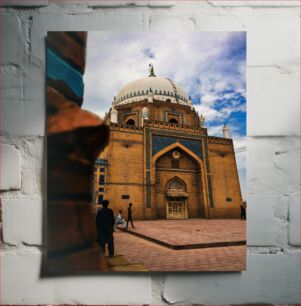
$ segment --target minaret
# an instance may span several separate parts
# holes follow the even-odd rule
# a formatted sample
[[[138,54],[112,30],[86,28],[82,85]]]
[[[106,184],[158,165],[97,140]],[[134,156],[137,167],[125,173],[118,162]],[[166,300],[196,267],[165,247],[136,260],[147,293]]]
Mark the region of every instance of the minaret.
[[[154,73],[154,69],[152,64],[149,64],[149,77],[156,77],[156,75]]]
[[[116,107],[112,106],[110,117],[111,121],[111,123],[118,123],[118,111],[114,108]]]
[[[142,110],[141,126],[143,126],[144,120],[149,120],[149,111],[148,107],[143,107]]]
[[[189,95],[188,105],[189,105],[192,110],[193,108],[193,104],[190,96]]]
[[[224,138],[228,138],[229,139],[230,138],[229,129],[227,126],[227,125],[225,122],[223,129],[223,134]]]
[[[148,101],[149,103],[153,103],[153,99],[154,95],[152,90],[150,86],[150,88],[148,92]]]
[[[205,118],[202,113],[199,117],[200,122],[200,126],[202,129],[205,125]]]

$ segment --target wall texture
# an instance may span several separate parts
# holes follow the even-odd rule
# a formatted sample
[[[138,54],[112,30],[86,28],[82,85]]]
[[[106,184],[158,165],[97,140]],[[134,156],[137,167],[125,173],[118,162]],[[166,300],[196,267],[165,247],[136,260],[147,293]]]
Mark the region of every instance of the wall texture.
[[[298,303],[300,299],[300,160],[299,146],[300,126],[300,1],[294,1],[141,1],[84,1],[18,0],[1,0],[2,58],[0,69],[2,94],[1,105],[1,188],[3,243],[1,255],[1,304],[65,303],[115,304],[164,303]],[[248,271],[243,273],[141,274],[68,277],[39,279],[41,256],[44,249],[42,242],[42,213],[45,202],[45,154],[44,147],[45,123],[45,33],[52,30],[177,31],[227,31],[240,30],[247,31],[247,46],[248,67],[247,71],[248,151],[247,169],[248,233]]]

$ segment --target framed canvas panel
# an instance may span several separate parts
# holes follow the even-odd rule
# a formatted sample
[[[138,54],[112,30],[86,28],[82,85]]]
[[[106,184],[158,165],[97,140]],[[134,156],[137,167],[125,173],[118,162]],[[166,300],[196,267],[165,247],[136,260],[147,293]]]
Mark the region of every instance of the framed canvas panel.
[[[185,33],[149,32],[48,32],[47,41],[47,255],[44,266],[45,273],[52,274],[76,273],[181,271],[185,272],[206,271],[246,271],[246,162],[246,32],[201,32]]]

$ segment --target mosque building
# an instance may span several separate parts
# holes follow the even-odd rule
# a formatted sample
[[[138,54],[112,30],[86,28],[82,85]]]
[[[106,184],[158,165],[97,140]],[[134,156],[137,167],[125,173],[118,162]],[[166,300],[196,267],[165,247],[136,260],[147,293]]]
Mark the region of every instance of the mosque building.
[[[204,123],[205,117],[198,115],[193,106],[191,99],[181,87],[168,78],[155,76],[153,65],[149,66],[149,75],[133,81],[124,86],[114,98],[107,120],[110,127],[110,140],[108,145],[96,161],[95,172],[95,192],[94,203],[96,208],[105,199],[110,200],[110,207],[116,212],[121,209],[125,215],[129,203],[133,203],[135,220],[164,219],[213,218],[239,218],[242,199],[233,143],[226,124],[223,129],[223,137],[208,136]]]

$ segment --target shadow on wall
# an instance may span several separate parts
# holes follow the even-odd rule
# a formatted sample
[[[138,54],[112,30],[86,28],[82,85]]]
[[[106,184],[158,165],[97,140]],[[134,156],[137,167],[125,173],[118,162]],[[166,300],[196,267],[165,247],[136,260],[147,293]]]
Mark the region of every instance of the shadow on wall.
[[[94,162],[101,150],[107,145],[109,137],[109,127],[97,116],[87,111],[81,109],[83,94],[83,75],[85,66],[86,32],[48,32],[47,39],[47,208],[45,212],[45,221],[47,253],[43,258],[41,270],[41,277],[71,274],[78,272],[108,271],[105,258],[100,255],[99,248],[95,245],[96,237],[95,218],[92,211],[92,185]]]

